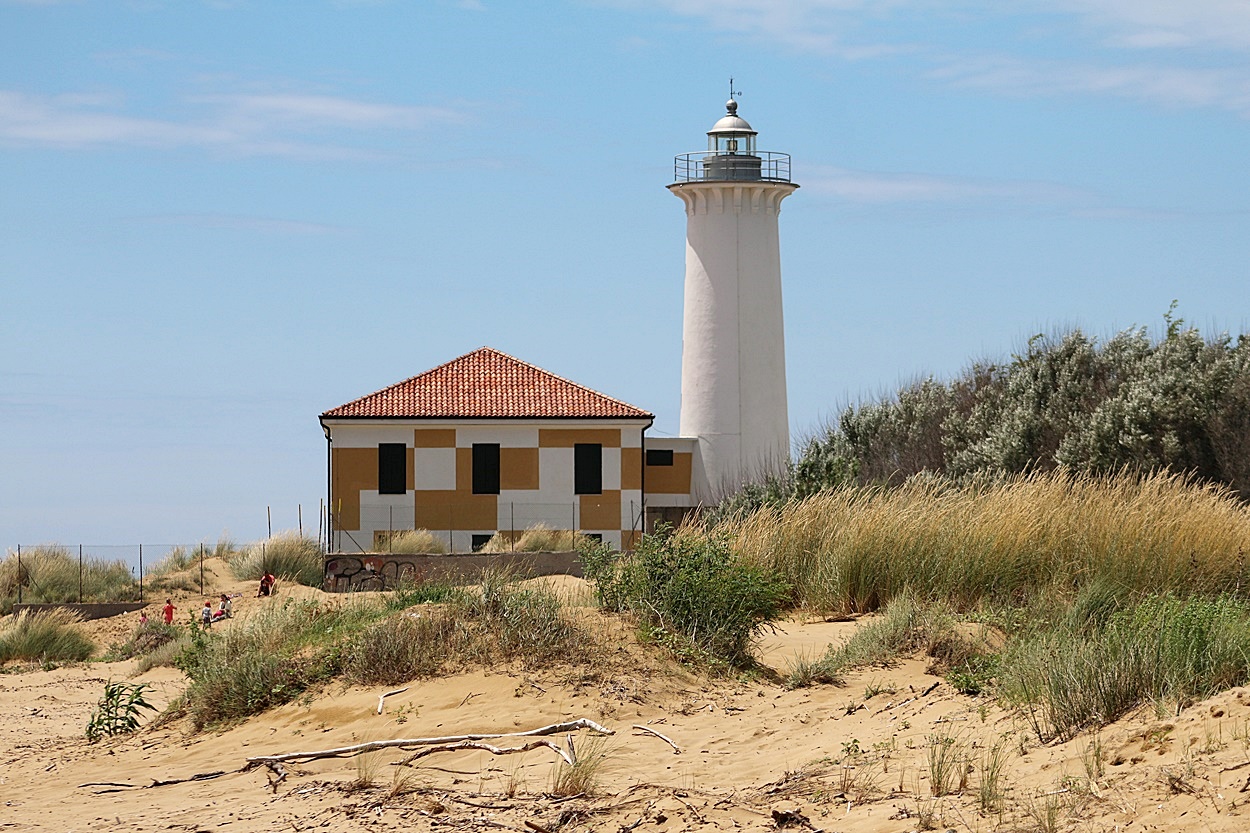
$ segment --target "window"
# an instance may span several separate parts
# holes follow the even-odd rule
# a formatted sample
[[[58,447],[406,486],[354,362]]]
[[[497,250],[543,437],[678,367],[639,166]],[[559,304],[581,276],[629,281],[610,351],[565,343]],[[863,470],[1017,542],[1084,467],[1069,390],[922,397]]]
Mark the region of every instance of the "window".
[[[481,534],[475,533],[471,535],[471,549],[474,553],[480,551],[495,536],[489,533]]]
[[[500,494],[500,444],[476,443],[472,447],[472,490],[474,494]]]
[[[578,444],[574,445],[574,494],[602,494],[602,446],[598,444]]]
[[[380,443],[378,447],[378,494],[404,494],[407,490],[407,482],[406,478],[407,460],[406,447],[405,443]]]
[[[674,465],[674,454],[672,450],[668,449],[646,450],[646,466],[665,466],[670,467]]]

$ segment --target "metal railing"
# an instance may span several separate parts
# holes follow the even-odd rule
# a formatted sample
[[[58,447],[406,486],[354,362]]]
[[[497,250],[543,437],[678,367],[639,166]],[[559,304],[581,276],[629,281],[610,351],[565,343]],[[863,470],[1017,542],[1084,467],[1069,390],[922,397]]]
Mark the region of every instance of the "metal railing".
[[[674,183],[697,182],[741,181],[791,182],[791,158],[789,154],[761,151],[754,154],[730,154],[714,151],[703,151],[677,155],[674,164]]]

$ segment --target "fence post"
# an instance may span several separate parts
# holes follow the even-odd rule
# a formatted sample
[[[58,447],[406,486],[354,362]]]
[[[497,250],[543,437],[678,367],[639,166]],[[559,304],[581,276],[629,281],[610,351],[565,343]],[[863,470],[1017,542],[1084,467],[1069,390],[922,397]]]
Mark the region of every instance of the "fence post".
[[[517,540],[515,521],[515,503],[513,500],[510,504],[510,550],[515,553],[516,538]]]
[[[144,602],[143,582],[144,574],[142,543],[139,546],[139,601]]]
[[[79,570],[78,593],[78,603],[82,605],[83,599],[83,545],[79,544]]]
[[[22,591],[25,580],[21,561],[21,546],[20,543],[17,547],[18,583],[17,587],[18,595],[18,604],[22,604]]]
[[[200,553],[199,554],[200,580],[201,597],[204,595],[204,546],[202,542],[199,546]]]

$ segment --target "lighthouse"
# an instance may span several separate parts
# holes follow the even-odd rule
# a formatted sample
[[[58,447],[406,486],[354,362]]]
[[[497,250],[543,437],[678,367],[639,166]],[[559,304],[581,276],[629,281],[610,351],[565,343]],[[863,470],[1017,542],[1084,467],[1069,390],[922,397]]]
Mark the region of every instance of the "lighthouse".
[[[683,201],[687,217],[684,296],[680,435],[698,440],[698,456],[692,472],[692,490],[701,501],[714,503],[748,481],[774,469],[789,457],[789,440],[778,220],[782,201],[799,187],[790,180],[790,155],[756,150],[757,132],[739,114],[732,87],[725,114],[708,133],[707,150],[676,156],[671,192]]]

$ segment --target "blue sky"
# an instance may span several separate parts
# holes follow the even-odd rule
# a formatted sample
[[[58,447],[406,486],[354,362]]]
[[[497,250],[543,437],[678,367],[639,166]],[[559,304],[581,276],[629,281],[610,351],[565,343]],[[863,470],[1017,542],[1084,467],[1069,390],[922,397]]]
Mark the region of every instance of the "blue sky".
[[[1246,332],[1250,253],[1250,5],[1242,0],[721,0],[514,2],[0,0],[0,548],[39,543],[175,543],[263,537],[268,506],[276,529],[313,525],[326,480],[319,412],[487,344],[657,413],[656,434],[677,433],[685,214],[668,192],[674,154],[702,149],[734,78],[761,149],[791,153],[798,190],[781,215],[790,415],[796,437],[814,431],[847,403],[879,396],[920,375],[953,376],[973,359],[1008,357],[1034,333],[1077,325],[1098,336],[1139,324],[1157,328],[1173,298],[1181,316],[1208,332]]]

